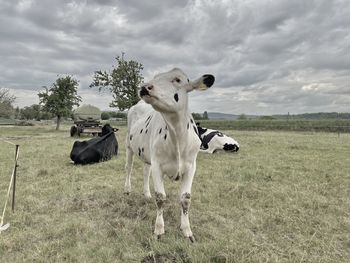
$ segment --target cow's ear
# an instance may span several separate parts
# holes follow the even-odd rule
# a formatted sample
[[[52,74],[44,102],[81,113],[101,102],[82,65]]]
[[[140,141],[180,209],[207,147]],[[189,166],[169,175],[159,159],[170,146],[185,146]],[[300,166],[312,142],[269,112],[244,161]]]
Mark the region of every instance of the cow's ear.
[[[215,77],[214,76],[209,74],[205,74],[196,80],[192,81],[189,82],[189,86],[187,90],[188,92],[194,90],[192,89],[201,90],[205,90],[212,86],[215,81]]]

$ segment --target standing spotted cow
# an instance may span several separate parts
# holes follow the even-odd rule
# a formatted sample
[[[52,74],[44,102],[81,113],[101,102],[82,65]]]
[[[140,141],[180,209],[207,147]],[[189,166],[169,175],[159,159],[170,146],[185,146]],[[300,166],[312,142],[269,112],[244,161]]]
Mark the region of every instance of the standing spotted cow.
[[[156,75],[152,80],[141,87],[140,93],[141,101],[130,109],[128,115],[128,131],[126,141],[126,153],[127,161],[126,166],[127,174],[124,191],[128,194],[131,190],[131,178],[133,155],[136,154],[144,163],[144,194],[146,198],[150,198],[149,179],[150,173],[153,180],[157,210],[154,234],[159,238],[164,232],[163,205],[166,198],[163,180],[166,176],[173,180],[181,180],[180,196],[181,210],[181,227],[183,234],[193,242],[194,238],[190,226],[188,213],[191,201],[191,189],[196,167],[196,159],[201,142],[197,134],[197,129],[191,115],[188,110],[188,97],[187,93],[193,90],[205,90],[213,85],[215,78],[211,75],[205,75],[194,81],[190,81],[182,70],[176,68],[170,71]]]

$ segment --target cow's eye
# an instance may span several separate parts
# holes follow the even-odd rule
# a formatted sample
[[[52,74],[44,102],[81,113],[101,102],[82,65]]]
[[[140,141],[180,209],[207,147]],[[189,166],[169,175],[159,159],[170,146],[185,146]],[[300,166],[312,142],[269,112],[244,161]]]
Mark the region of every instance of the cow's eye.
[[[177,77],[175,78],[174,78],[172,82],[175,82],[180,83],[182,81]]]

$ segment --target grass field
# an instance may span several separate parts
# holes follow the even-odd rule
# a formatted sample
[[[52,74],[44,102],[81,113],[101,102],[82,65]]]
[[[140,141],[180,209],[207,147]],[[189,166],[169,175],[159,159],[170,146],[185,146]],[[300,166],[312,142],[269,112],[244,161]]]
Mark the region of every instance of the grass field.
[[[69,137],[68,126],[63,126],[63,131],[55,132],[52,126],[35,126],[31,127],[0,127],[0,138],[6,138],[20,145],[19,174],[17,181],[16,212],[8,210],[4,221],[12,223],[9,229],[0,234],[0,262],[307,262],[350,262],[350,134],[299,132],[248,131],[226,130],[226,134],[233,136],[240,144],[241,148],[238,154],[228,154],[222,153],[211,155],[200,153],[197,160],[197,171],[193,187],[193,196],[190,214],[191,225],[197,242],[192,244],[182,236],[180,229],[180,207],[178,203],[179,183],[166,180],[165,184],[168,197],[164,214],[166,233],[160,241],[155,240],[152,233],[156,213],[154,201],[146,201],[142,194],[142,167],[139,161],[134,164],[133,189],[129,196],[123,195],[125,155],[124,140],[126,128],[121,126],[118,132],[119,152],[117,157],[107,162],[85,166],[75,166],[70,162],[69,155],[74,139]],[[10,176],[14,154],[14,147],[0,141],[0,207],[1,211]]]

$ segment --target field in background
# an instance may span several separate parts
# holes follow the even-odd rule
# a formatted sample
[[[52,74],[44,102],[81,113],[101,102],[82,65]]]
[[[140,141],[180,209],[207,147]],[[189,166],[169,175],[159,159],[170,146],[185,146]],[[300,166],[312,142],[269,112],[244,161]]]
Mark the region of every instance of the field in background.
[[[213,129],[225,130],[229,129],[240,130],[263,131],[299,131],[322,132],[350,133],[350,120],[340,120],[334,119],[326,120],[328,119],[315,120],[297,119],[287,120],[277,119],[273,120],[255,119],[249,119],[247,120],[236,120],[232,121],[222,120],[200,120],[201,125]]]
[[[142,165],[136,160],[132,181],[133,191],[128,197],[123,194],[125,156],[124,141],[126,126],[118,126],[119,155],[108,162],[85,166],[75,166],[70,162],[69,155],[74,139],[69,137],[69,125],[65,125],[63,131],[55,132],[53,126],[15,127],[0,127],[0,138],[6,138],[21,145],[18,171],[16,213],[8,211],[5,222],[11,222],[11,227],[0,235],[0,262],[167,262],[240,262],[350,262],[350,164],[349,160],[350,146],[350,134],[302,132],[246,131],[231,130],[221,122],[218,128],[238,141],[242,147],[238,154],[198,154],[197,171],[193,187],[193,198],[190,213],[190,219],[197,243],[191,245],[182,235],[180,228],[180,208],[178,202],[179,183],[166,180],[165,184],[168,197],[164,214],[166,234],[160,241],[155,240],[152,234],[156,211],[154,201],[146,201],[142,194]],[[3,194],[10,177],[7,163],[0,172],[0,204],[2,209]],[[0,158],[10,164],[14,153],[0,141]],[[215,128],[212,121],[209,128]]]

